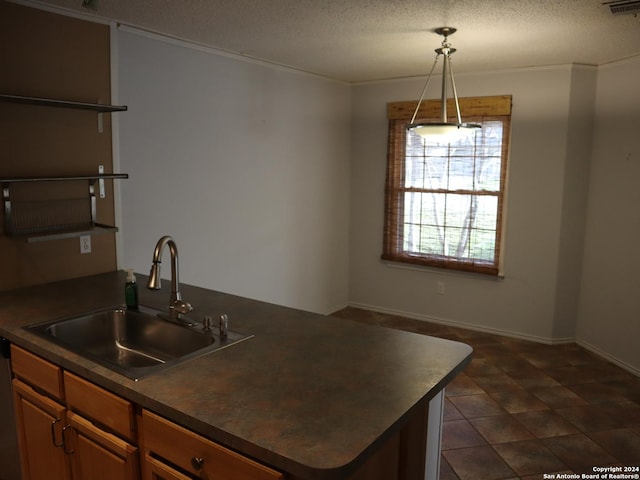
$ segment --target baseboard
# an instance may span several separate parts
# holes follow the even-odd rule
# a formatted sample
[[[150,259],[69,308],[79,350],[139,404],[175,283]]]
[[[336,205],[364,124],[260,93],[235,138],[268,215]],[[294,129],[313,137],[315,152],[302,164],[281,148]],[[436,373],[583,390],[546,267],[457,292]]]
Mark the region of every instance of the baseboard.
[[[500,329],[474,324],[420,314],[366,304],[351,302],[349,306],[366,310],[400,316],[442,325],[456,327],[484,333],[488,333],[497,335],[551,345],[576,342],[574,337],[566,338],[549,338]]]
[[[640,377],[640,369],[632,365],[627,363],[593,345],[581,339],[576,339],[576,343],[582,347],[620,367],[636,376]]]
[[[556,338],[549,338],[526,334],[489,327],[472,324],[399,310],[354,302],[350,302],[349,306],[355,308],[393,315],[449,326],[467,329],[479,332],[492,334],[550,345],[556,345],[570,343],[576,343],[582,347],[633,374],[640,377],[640,370],[637,368],[594,346],[583,340],[574,337]]]
[[[321,314],[329,316],[341,310],[350,306],[349,302],[345,304],[343,304],[339,305],[327,310],[323,313],[321,313]]]

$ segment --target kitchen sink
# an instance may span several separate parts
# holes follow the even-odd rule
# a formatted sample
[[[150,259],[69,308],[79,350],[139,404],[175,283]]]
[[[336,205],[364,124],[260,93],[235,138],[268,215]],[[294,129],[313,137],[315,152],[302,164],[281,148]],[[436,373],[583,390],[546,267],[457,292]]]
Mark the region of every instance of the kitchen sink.
[[[200,324],[189,326],[162,318],[163,312],[141,306],[136,310],[128,310],[123,307],[114,307],[93,312],[70,318],[42,323],[26,327],[27,329],[104,366],[135,380],[183,362],[232,345],[251,337],[230,330],[225,338],[217,335],[217,329],[206,329]]]

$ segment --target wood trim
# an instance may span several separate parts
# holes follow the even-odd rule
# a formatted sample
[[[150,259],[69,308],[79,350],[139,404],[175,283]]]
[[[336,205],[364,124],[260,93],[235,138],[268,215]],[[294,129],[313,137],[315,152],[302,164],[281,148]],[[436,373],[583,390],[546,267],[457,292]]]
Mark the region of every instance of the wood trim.
[[[425,474],[427,439],[427,434],[429,407],[429,402],[425,401],[423,406],[418,409],[412,416],[407,424],[400,433],[399,452],[399,479],[423,479]]]
[[[426,449],[429,402],[424,402],[424,405],[416,408],[400,431],[393,435],[382,445],[376,451],[355,473],[348,477],[348,480],[424,480],[425,474]]]
[[[348,480],[405,480],[399,475],[400,449],[400,439],[398,435],[395,435],[389,439],[352,475],[348,477]]]
[[[459,98],[459,104],[462,118],[469,116],[498,115],[510,115],[512,107],[512,95],[500,95],[502,96],[472,97]],[[392,102],[387,104],[387,118],[390,120],[411,120],[417,104],[417,100],[411,101]],[[416,118],[439,118],[441,102],[440,100],[423,100]],[[455,105],[453,99],[447,99],[447,112],[455,119]]]
[[[510,115],[482,115],[477,117],[467,116],[466,120],[481,122],[496,120],[501,121],[503,126],[501,179],[499,191],[490,193],[481,191],[457,191],[439,190],[440,193],[464,193],[476,196],[495,196],[498,200],[498,229],[496,233],[496,246],[494,262],[458,259],[442,255],[420,254],[412,254],[404,251],[402,244],[403,240],[404,196],[407,191],[422,191],[431,193],[435,190],[404,187],[406,144],[406,127],[411,118],[388,120],[388,137],[387,168],[385,188],[385,217],[383,233],[383,250],[381,258],[386,261],[463,271],[497,276],[501,274],[502,247],[504,223],[505,193],[510,131]],[[491,103],[490,99],[495,99],[499,103],[503,103],[498,97],[481,97],[487,99],[487,106]]]

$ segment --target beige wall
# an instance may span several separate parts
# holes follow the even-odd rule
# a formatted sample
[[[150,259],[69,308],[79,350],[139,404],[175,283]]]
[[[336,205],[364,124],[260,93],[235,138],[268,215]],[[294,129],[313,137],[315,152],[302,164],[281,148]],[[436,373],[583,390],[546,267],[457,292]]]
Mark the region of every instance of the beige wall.
[[[552,338],[570,338],[576,336],[576,326],[579,318],[578,309],[585,235],[586,209],[588,198],[589,178],[593,132],[595,93],[598,72],[595,68],[574,67],[572,72],[569,102],[569,112],[566,145],[565,167],[563,177],[559,247],[558,268],[556,282],[554,321]]]
[[[637,254],[640,238],[640,93],[638,86],[640,75],[640,57],[603,67],[599,71],[589,195],[589,209],[582,281],[578,338],[583,343],[622,362],[630,368],[640,373],[640,350],[638,342],[640,338],[640,259]]]
[[[350,299],[352,304],[408,314],[420,318],[509,333],[540,340],[554,340],[555,319],[563,235],[575,236],[575,232],[563,232],[563,202],[575,194],[565,189],[565,173],[569,167],[567,159],[571,88],[575,71],[569,67],[551,68],[456,76],[457,89],[465,96],[512,94],[513,106],[504,271],[504,281],[481,275],[450,273],[437,269],[400,269],[380,261],[383,215],[383,203],[386,154],[386,131],[385,104],[390,101],[413,99],[418,94],[422,83],[421,79],[358,86],[354,88],[351,238]],[[437,294],[437,282],[445,283],[445,295]],[[572,337],[575,332],[567,332],[565,337]],[[574,292],[571,302],[578,302]]]
[[[350,269],[350,304],[417,318],[548,342],[576,341],[639,374],[640,370],[638,304],[639,278],[634,250],[640,238],[640,224],[637,210],[640,203],[638,148],[640,125],[640,98],[635,80],[640,77],[640,60],[636,59],[604,67],[564,66],[456,76],[458,89],[465,96],[512,94],[513,107],[504,280],[430,269],[404,269],[381,262],[384,181],[386,157],[385,102],[415,98],[421,87],[420,79],[360,85],[354,88]],[[445,283],[445,295],[437,294],[437,282]]]
[[[120,158],[122,169],[130,174],[130,179],[122,184],[124,264],[148,273],[155,241],[163,234],[173,235],[180,249],[181,280],[199,286],[320,313],[328,313],[345,306],[348,300],[348,267],[350,86],[309,75],[218,54],[212,51],[129,30],[119,30],[118,35],[119,94],[122,101],[130,106],[126,116],[120,117]]]
[[[109,27],[5,2],[0,2],[0,93],[96,103],[110,103],[110,50]],[[98,173],[98,165],[104,165],[106,174],[112,172],[111,114],[103,114],[103,131],[98,133],[96,112],[4,103],[0,104],[0,177],[90,175]],[[80,255],[79,238],[29,243],[23,238],[0,235],[0,290],[88,275],[116,269],[114,234],[92,236],[92,253]],[[113,226],[114,216],[112,184],[107,181],[107,198],[97,200],[97,221]],[[56,194],[63,196],[72,189],[81,188],[88,198],[88,183],[60,185]],[[0,214],[0,230],[4,224],[4,209]],[[15,186],[13,190],[17,195],[21,186]]]

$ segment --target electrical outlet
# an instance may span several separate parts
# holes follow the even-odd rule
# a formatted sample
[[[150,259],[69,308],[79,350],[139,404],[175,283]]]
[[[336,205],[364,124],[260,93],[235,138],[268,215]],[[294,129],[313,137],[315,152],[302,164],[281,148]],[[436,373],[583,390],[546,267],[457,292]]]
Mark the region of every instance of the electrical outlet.
[[[445,293],[445,283],[441,281],[437,282],[437,293],[441,295],[444,295]]]
[[[80,253],[82,254],[86,254],[91,253],[91,236],[89,235],[84,235],[80,236]]]

